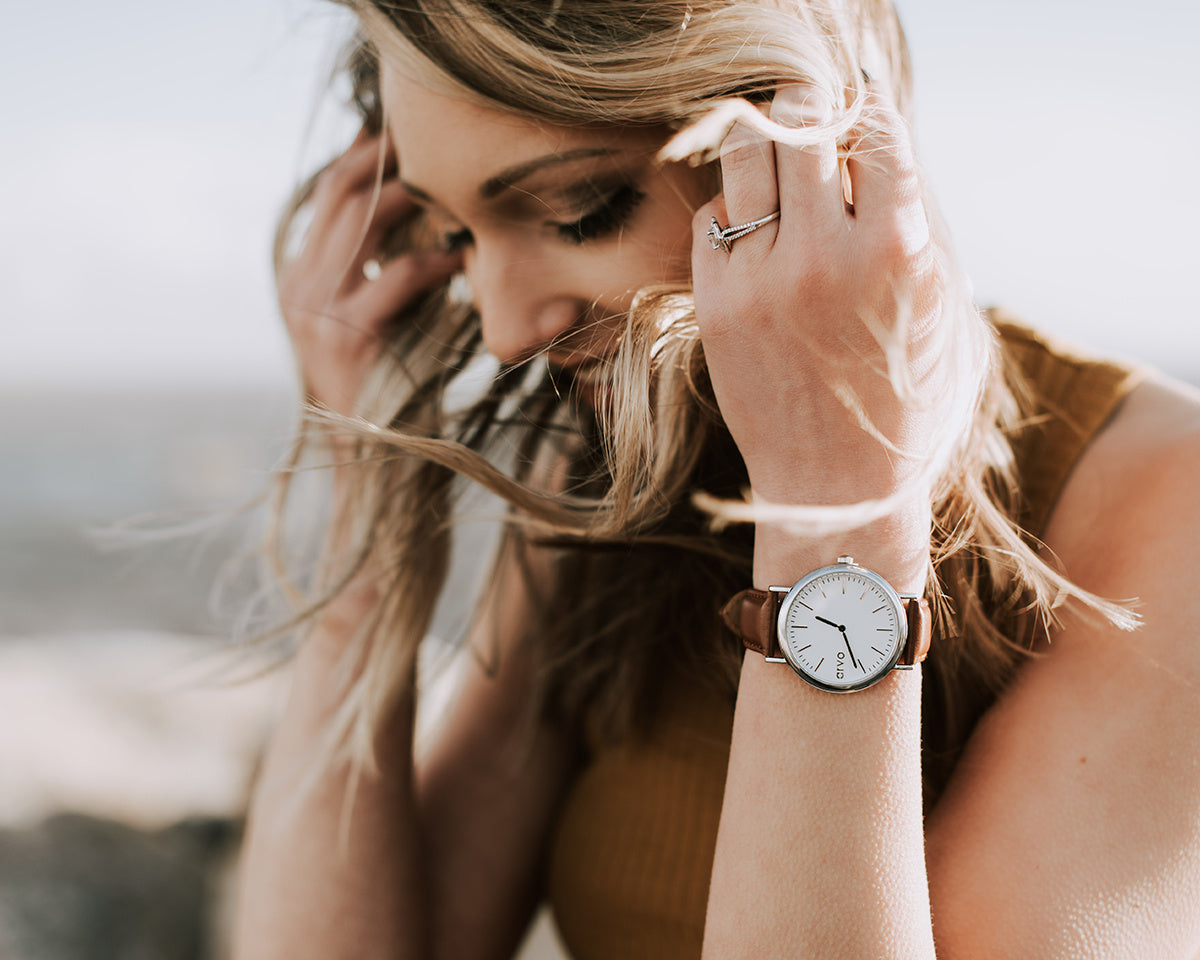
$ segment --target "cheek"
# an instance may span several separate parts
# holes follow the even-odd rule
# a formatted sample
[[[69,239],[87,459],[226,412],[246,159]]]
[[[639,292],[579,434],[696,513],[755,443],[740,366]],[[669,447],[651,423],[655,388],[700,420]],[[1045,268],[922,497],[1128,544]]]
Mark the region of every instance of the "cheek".
[[[651,229],[659,256],[660,268],[669,272],[671,276],[663,278],[671,282],[689,281],[692,245],[695,241],[693,223],[695,212],[711,200],[718,191],[719,186],[713,173],[714,167],[705,167],[698,170],[688,167],[675,167],[665,172],[651,216]]]
[[[595,267],[596,291],[610,308],[628,309],[636,293],[647,288],[668,284],[686,283],[690,281],[690,220],[676,218],[676,222],[656,221],[654,228],[635,233],[631,231],[624,236],[616,249],[610,250],[607,256],[599,257]]]
[[[695,208],[688,205],[677,196],[671,196],[663,200],[647,203],[639,234],[635,242],[628,244],[621,257],[627,261],[629,270],[641,274],[642,286],[658,283],[675,283],[689,281],[692,243],[692,219]]]

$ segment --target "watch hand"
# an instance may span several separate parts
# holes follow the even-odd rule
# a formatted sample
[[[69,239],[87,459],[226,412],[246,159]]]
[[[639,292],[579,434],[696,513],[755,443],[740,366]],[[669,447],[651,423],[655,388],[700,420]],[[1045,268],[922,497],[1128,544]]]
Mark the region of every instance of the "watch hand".
[[[865,670],[857,660],[849,644],[845,626],[833,622],[819,615],[815,615],[815,619],[823,623],[836,628],[842,633],[843,640],[850,655],[852,664],[859,670]]]
[[[852,662],[858,670],[863,670],[862,666],[858,662],[855,657],[849,643],[845,628],[844,626],[840,626],[839,629],[841,631],[847,650],[850,654]]]

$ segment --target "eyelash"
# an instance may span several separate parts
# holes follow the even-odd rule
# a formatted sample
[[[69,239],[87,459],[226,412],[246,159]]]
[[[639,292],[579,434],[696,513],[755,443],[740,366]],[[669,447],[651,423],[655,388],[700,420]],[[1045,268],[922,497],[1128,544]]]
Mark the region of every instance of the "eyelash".
[[[571,223],[555,225],[560,238],[577,245],[613,234],[626,224],[645,197],[645,193],[632,184],[627,183],[618,187],[610,193],[595,207]]]
[[[447,253],[457,252],[467,245],[472,241],[472,236],[470,230],[463,228],[458,230],[445,232],[442,237],[442,250]]]
[[[627,223],[645,197],[645,193],[632,184],[623,184],[612,191],[593,208],[571,223],[554,225],[560,238],[575,245],[602,238],[618,231]],[[456,252],[471,243],[473,238],[469,229],[464,228],[443,233],[441,247],[446,252]]]

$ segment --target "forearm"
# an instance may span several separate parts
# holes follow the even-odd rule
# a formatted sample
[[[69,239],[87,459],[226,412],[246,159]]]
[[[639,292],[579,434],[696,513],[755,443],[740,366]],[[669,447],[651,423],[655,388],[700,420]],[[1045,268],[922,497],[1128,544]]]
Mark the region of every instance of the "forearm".
[[[252,802],[241,869],[234,953],[238,960],[365,958],[426,957],[428,907],[424,902],[419,832],[416,827],[411,755],[414,697],[399,705],[382,725],[375,743],[380,769],[361,774],[352,795],[346,791],[352,773],[344,762],[323,770],[315,781],[308,781],[323,730],[339,704],[331,678],[338,645],[327,627],[311,636],[297,656],[290,699],[270,744]]]
[[[920,669],[894,673],[869,689],[841,696],[810,687],[788,667],[748,653],[741,674],[728,773],[708,909],[705,943],[705,957],[930,957],[934,956],[923,845],[920,757]],[[889,579],[902,593],[921,589],[929,529],[917,510],[911,518],[886,522],[825,543],[796,543],[777,533],[761,534],[756,545],[756,585],[789,584],[810,569],[832,562],[838,553],[850,553]]]
[[[786,667],[749,654],[743,669],[706,926],[706,957],[933,957],[923,850],[919,756],[919,672],[892,676],[853,697],[828,694],[809,687]]]

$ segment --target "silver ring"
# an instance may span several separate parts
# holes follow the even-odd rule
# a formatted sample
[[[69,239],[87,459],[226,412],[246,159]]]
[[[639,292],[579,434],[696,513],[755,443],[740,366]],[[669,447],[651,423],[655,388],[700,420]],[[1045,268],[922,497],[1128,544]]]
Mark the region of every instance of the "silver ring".
[[[714,216],[711,220],[711,224],[707,233],[712,249],[723,249],[728,253],[731,249],[733,241],[754,231],[766,224],[779,219],[781,212],[777,210],[771,214],[744,224],[721,227]]]
[[[378,259],[371,258],[363,262],[362,267],[362,274],[367,281],[375,281],[382,275],[382,265]]]

